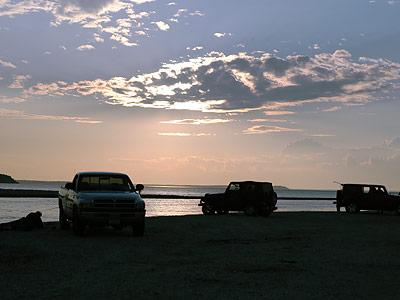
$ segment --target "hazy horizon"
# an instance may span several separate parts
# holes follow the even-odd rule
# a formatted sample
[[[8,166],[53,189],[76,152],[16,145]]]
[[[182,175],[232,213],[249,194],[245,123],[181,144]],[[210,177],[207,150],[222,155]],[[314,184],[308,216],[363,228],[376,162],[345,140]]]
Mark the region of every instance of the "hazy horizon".
[[[76,0],[0,0],[0,171],[17,179],[62,181],[71,179],[76,172],[84,170],[102,170],[128,173],[135,182],[157,182],[178,185],[224,185],[233,180],[268,181],[291,188],[336,189],[335,181],[385,184],[390,190],[400,190],[400,135],[399,131],[400,41],[400,1],[376,0],[318,0],[218,1],[104,0],[98,1]]]

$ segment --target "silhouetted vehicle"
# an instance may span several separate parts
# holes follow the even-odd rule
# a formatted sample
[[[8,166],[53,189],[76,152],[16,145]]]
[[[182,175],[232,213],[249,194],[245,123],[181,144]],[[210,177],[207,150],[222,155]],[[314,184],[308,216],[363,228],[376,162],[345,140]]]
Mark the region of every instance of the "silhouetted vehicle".
[[[277,209],[276,205],[277,203],[277,196],[273,189],[272,183],[266,182],[243,181],[245,182],[231,182],[224,193],[214,194],[206,194],[200,201],[199,206],[201,206],[203,214],[207,215],[218,214],[226,214],[230,211],[243,211],[248,215],[258,215],[267,216]]]
[[[362,210],[398,211],[396,212],[400,214],[400,196],[393,195],[389,195],[384,185],[362,184],[342,184],[342,189],[337,191],[336,200],[336,207],[339,212],[341,207],[345,207],[346,212],[352,213],[356,213]]]
[[[141,183],[135,186],[127,175],[119,173],[99,172],[82,172],[76,174],[72,182],[66,184],[59,192],[59,218],[60,226],[63,230],[69,227],[69,222],[72,222],[73,231],[77,235],[83,235],[85,231],[86,225],[110,225],[117,229],[130,225],[133,229],[133,235],[140,236],[144,235],[145,217],[145,203],[140,196],[140,192],[144,187]]]

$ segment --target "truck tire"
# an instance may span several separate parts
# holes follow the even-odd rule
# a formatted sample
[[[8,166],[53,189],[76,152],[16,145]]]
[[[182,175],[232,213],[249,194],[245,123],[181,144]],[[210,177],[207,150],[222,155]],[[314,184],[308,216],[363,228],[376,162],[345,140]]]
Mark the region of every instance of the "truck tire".
[[[398,215],[400,215],[400,205],[398,205],[395,210]]]
[[[142,236],[144,235],[145,225],[145,220],[143,219],[142,221],[132,224],[132,232],[133,236]]]
[[[202,207],[202,211],[204,215],[214,215],[216,210],[215,209],[211,204],[204,203]]]
[[[59,209],[59,223],[60,229],[65,230],[69,228],[69,224],[62,207],[61,203],[60,202]]]
[[[77,209],[74,206],[73,213],[72,226],[74,234],[78,236],[83,236],[85,232],[85,224],[80,220]]]

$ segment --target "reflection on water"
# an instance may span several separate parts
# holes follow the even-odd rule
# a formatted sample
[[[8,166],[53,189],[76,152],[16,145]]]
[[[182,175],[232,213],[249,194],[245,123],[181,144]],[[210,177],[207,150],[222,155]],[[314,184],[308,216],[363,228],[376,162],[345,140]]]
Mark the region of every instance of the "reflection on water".
[[[36,211],[40,211],[44,214],[42,217],[43,221],[53,221],[58,220],[58,199],[40,198],[0,198],[0,222],[5,222],[17,219],[27,215],[29,212]],[[201,207],[198,206],[199,200],[197,199],[146,199],[146,215],[150,217],[159,216],[166,216],[189,215],[201,214]],[[283,211],[334,211],[335,207],[332,203],[332,201],[294,200],[280,200],[278,203],[278,212]]]

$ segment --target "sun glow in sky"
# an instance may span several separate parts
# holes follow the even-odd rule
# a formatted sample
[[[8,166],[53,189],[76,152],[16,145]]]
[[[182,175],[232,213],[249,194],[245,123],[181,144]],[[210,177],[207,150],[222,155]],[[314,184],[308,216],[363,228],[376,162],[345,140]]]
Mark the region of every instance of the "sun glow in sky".
[[[262,180],[297,188],[335,188],[333,181],[370,182],[386,184],[391,189],[400,190],[400,125],[399,121],[400,45],[400,1],[370,0],[276,0],[220,1],[102,0],[98,1],[76,0],[0,0],[0,172],[22,179],[68,180],[79,170],[104,170],[128,172],[136,182],[179,184],[224,184],[232,180]]]

